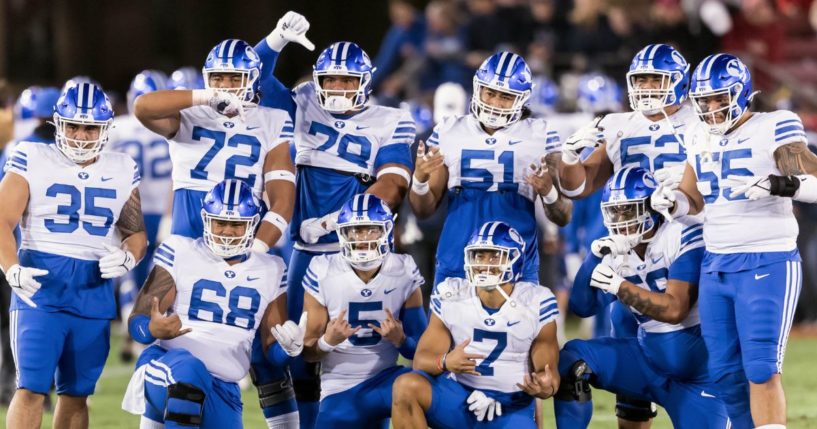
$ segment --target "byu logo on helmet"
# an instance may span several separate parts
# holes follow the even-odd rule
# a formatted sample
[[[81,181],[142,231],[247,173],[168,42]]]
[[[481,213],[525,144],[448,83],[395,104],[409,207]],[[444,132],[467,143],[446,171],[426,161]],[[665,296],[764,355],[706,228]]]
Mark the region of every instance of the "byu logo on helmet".
[[[749,70],[738,58],[730,54],[715,54],[707,57],[700,63],[694,72],[690,93],[696,112],[701,120],[707,124],[710,133],[722,135],[727,133],[734,125],[748,110],[749,104],[754,94]],[[724,96],[727,98],[725,103],[717,99]]]
[[[229,258],[247,253],[251,247],[256,227],[260,219],[260,210],[259,205],[250,188],[245,182],[235,179],[228,179],[219,183],[204,196],[201,214],[204,225],[204,231],[203,238],[205,243],[215,255],[225,258]]]
[[[386,254],[390,252],[393,245],[393,214],[387,205],[379,198],[371,194],[358,194],[342,206],[338,218],[338,236],[341,247],[341,256],[352,266],[361,270],[371,270],[379,267]]]
[[[521,276],[524,260],[525,242],[517,231],[504,222],[492,221],[484,224],[472,235],[464,250],[465,258],[464,266],[466,277],[473,286],[489,289],[493,289],[502,284],[515,281]]]
[[[356,43],[343,41],[334,43],[325,49],[319,56],[313,68],[313,81],[319,105],[326,110],[332,113],[342,113],[362,109],[365,105],[371,92],[372,76],[376,69],[372,64],[368,55]],[[325,88],[324,81],[327,76],[344,76],[358,79],[356,87],[352,89],[341,87]]]
[[[475,74],[473,80],[473,92],[471,100],[471,111],[474,115],[484,126],[494,129],[502,128],[521,120],[522,110],[530,97],[533,86],[530,69],[522,57],[510,52],[500,52],[493,55],[484,61]],[[513,98],[509,107],[499,104],[503,102],[493,98],[486,102],[485,98],[489,95],[489,89]]]
[[[639,51],[633,59],[627,74],[627,84],[629,101],[632,109],[647,115],[657,114],[663,109],[669,106],[681,104],[686,98],[689,87],[689,65],[681,54],[672,46],[665,44],[651,44]],[[658,88],[653,87],[649,82],[650,75],[660,77],[660,83]]]
[[[205,87],[215,89],[215,90],[235,93],[243,102],[254,103],[259,90],[260,83],[259,78],[261,71],[261,62],[259,56],[247,42],[237,39],[227,39],[218,44],[209,52],[202,71]],[[229,79],[223,79],[227,83],[213,87],[212,77],[215,74],[239,75],[242,79],[238,86],[232,87]]]
[[[55,138],[57,146],[62,153],[75,163],[81,163],[93,160],[101,151],[108,138],[108,132],[113,120],[113,110],[107,95],[96,85],[89,83],[81,83],[67,89],[57,101],[53,117],[56,128]]]

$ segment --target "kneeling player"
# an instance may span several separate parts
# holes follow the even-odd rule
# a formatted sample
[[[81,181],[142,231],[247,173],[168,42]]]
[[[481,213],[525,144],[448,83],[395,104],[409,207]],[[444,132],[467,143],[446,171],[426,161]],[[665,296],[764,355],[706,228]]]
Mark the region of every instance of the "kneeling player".
[[[414,360],[415,372],[402,375],[395,384],[392,414],[395,428],[450,428],[481,427],[522,429],[537,427],[534,418],[534,397],[546,399],[556,394],[559,384],[559,375],[554,370],[558,360],[558,347],[556,333],[557,303],[549,289],[529,282],[518,282],[524,263],[524,242],[516,230],[501,222],[488,222],[474,233],[465,249],[465,270],[467,279],[449,278],[437,285],[431,301],[432,316],[428,328],[421,338]]]
[[[616,393],[660,404],[666,409],[676,428],[726,428],[728,418],[723,403],[712,395],[713,389],[708,383],[707,351],[702,338],[696,301],[699,275],[704,248],[702,224],[665,223],[650,207],[648,200],[658,184],[649,172],[641,168],[628,167],[619,171],[608,180],[602,194],[602,214],[610,235],[592,242],[590,254],[576,276],[570,300],[570,309],[582,317],[594,314],[598,308],[616,299],[627,305],[640,325],[637,337],[569,341],[561,351],[559,371],[564,382],[555,400],[557,428],[586,428],[592,415],[590,385]],[[617,414],[628,420],[636,420],[634,416]]]
[[[305,342],[304,357],[307,361],[322,361],[321,396],[316,428],[332,428],[387,427],[392,404],[392,386],[396,378],[410,370],[397,364],[398,353],[407,359],[413,359],[417,343],[427,324],[420,287],[424,282],[411,256],[391,253],[393,237],[393,215],[385,202],[370,194],[359,194],[343,205],[338,218],[338,228],[341,252],[313,257],[303,280],[305,294],[304,309],[310,316]]]
[[[259,207],[251,188],[242,181],[231,179],[217,184],[203,199],[204,238],[194,239],[173,235],[159,246],[154,257],[155,265],[137,299],[129,323],[129,332],[134,339],[144,344],[156,343],[142,352],[122,406],[129,412],[142,414],[141,428],[181,427],[240,428],[242,406],[238,381],[248,373],[253,338],[259,328],[267,358],[276,365],[285,366],[290,356],[300,355],[303,345],[303,328],[290,322],[280,326],[286,319],[285,283],[286,273],[283,261],[278,257],[250,251],[259,218]]]

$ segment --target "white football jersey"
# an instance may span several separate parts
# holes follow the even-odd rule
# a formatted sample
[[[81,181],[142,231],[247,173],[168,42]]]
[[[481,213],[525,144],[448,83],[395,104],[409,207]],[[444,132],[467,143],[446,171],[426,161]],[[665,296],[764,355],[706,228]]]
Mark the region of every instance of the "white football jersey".
[[[595,118],[590,113],[575,112],[577,113],[555,113],[543,116],[548,122],[550,129],[556,131],[561,141],[564,142],[579,129],[589,123]]]
[[[529,357],[532,344],[544,326],[555,322],[559,312],[554,295],[548,288],[527,282],[517,282],[510,296],[517,304],[514,308],[507,301],[496,313],[488,314],[474,288],[467,280],[459,278],[448,278],[437,287],[452,291],[451,298],[445,299],[436,294],[431,297],[431,310],[443,322],[450,332],[454,344],[459,344],[468,339],[472,340],[465,349],[466,353],[484,354],[485,359],[477,360],[477,371],[483,375],[455,374],[454,378],[461,383],[475,389],[488,389],[508,393],[520,391],[516,383],[522,383],[525,375],[531,372]]]
[[[154,256],[154,264],[170,273],[176,285],[176,295],[171,311],[179,316],[184,327],[193,328],[191,332],[170,340],[159,340],[157,344],[167,349],[185,349],[203,362],[210,373],[223,381],[237,382],[245,376],[249,369],[253,341],[268,305],[286,291],[286,268],[282,259],[276,256],[251,251],[246,261],[231,265],[211,252],[201,238],[195,240],[173,234],[159,246]]]
[[[393,344],[368,327],[369,323],[376,324],[386,318],[385,309],[389,309],[396,318],[400,318],[399,314],[409,296],[425,282],[411,255],[389,253],[385,256],[379,273],[368,283],[364,283],[339,253],[312,258],[303,280],[304,290],[327,309],[330,320],[336,318],[342,310],[347,310],[346,317],[352,327],[363,326],[357,333],[339,345],[322,360],[321,399],[333,394],[344,391],[370,378],[385,369],[396,365],[399,352]]]
[[[134,188],[138,187],[140,180],[137,164],[129,157],[121,153],[101,152],[94,163],[83,167],[70,160],[53,144],[19,142],[5,164],[7,173],[15,173],[21,176],[29,183],[29,201],[20,223],[22,238],[21,249],[27,249],[85,260],[97,260],[109,253],[104,244],[119,246],[115,225]]]
[[[237,117],[229,118],[218,113],[208,106],[195,106],[181,111],[180,129],[170,141],[170,154],[173,165],[172,177],[174,190],[183,189],[208,192],[220,181],[234,178],[243,180],[252,188],[255,196],[260,199],[263,190],[263,164],[267,153],[278,145],[292,140],[292,123],[288,113],[282,110],[258,106],[245,109],[246,122]]]
[[[370,105],[352,116],[331,114],[318,104],[313,82],[306,82],[293,89],[293,96],[297,106],[295,121],[296,164],[299,165],[325,168],[350,173],[360,173],[374,176],[378,169],[387,163],[397,163],[411,165],[410,151],[406,148],[414,142],[415,134],[415,125],[410,113],[405,110],[375,105]]]
[[[606,147],[607,155],[613,167],[614,172],[629,166],[638,166],[652,172],[667,167],[682,165],[686,158],[686,152],[683,144],[676,137],[676,133],[682,140],[688,128],[699,121],[692,106],[688,103],[684,103],[678,111],[669,116],[669,123],[666,118],[654,122],[648,119],[640,112],[615,113],[606,115],[599,123],[607,143]]]
[[[147,129],[133,115],[115,116],[106,148],[117,152],[122,152],[132,157],[139,167],[142,179],[139,187],[143,214],[151,215],[160,215],[166,212],[170,197],[172,179],[171,178],[172,165],[169,152],[169,146],[165,138]]]
[[[704,198],[705,204],[704,212],[705,222],[704,236],[707,250],[714,253],[742,253],[791,251],[796,248],[798,226],[792,211],[792,198],[772,197],[749,201],[743,194],[732,198],[730,194],[734,184],[729,177],[736,176],[756,176],[781,175],[774,158],[774,152],[780,147],[789,143],[806,142],[806,138],[801,120],[796,114],[785,110],[765,113],[754,112],[752,117],[735,130],[724,136],[710,134],[702,122],[686,139],[689,163],[695,170],[698,189]]]
[[[548,122],[540,118],[528,118],[519,121],[490,135],[484,131],[479,122],[474,116],[469,114],[461,116],[449,116],[436,126],[428,141],[429,145],[438,145],[442,151],[448,171],[448,188],[464,187],[482,189],[486,191],[515,191],[532,201],[536,192],[523,178],[528,174],[531,163],[539,163],[542,156],[562,150],[557,131],[551,129]]]
[[[697,284],[703,253],[699,252],[687,253],[693,250],[704,248],[702,223],[685,224],[678,222],[665,222],[660,225],[653,238],[649,243],[643,260],[633,251],[626,255],[614,257],[610,255],[604,256],[603,261],[628,281],[645,290],[662,293],[666,290],[668,279],[672,278]],[[650,333],[663,333],[676,331],[698,325],[700,321],[697,301],[690,310],[686,319],[677,324],[656,321],[630,307],[641,328]],[[687,277],[693,276],[695,281]]]

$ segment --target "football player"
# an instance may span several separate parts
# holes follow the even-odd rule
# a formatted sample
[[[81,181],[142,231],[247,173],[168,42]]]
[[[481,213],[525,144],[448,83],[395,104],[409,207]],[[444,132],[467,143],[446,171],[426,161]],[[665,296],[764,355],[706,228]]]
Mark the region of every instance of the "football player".
[[[786,405],[781,378],[785,349],[802,283],[800,255],[796,245],[798,226],[792,211],[792,200],[810,203],[817,202],[817,157],[808,150],[803,125],[798,115],[786,110],[764,113],[751,111],[750,102],[754,94],[749,70],[736,56],[716,53],[704,59],[694,72],[690,94],[701,123],[686,136],[687,165],[679,191],[661,187],[652,198],[653,208],[676,218],[703,212],[706,252],[703,261],[699,299],[703,334],[710,357],[710,372],[735,428],[784,429],[786,422]]]
[[[496,219],[507,223],[520,232],[526,244],[525,266],[521,274],[523,280],[538,283],[539,261],[535,204],[541,199],[548,217],[558,225],[565,225],[570,219],[572,203],[559,194],[556,175],[558,170],[560,141],[557,133],[543,119],[523,118],[523,109],[530,95],[532,86],[530,70],[522,57],[509,52],[499,52],[485,60],[474,76],[470,115],[449,117],[437,126],[426,144],[420,143],[416,160],[416,170],[409,198],[412,209],[419,219],[433,214],[448,191],[448,215],[438,244],[435,284],[449,277],[464,277],[461,250],[465,245],[471,232],[487,221]]]
[[[436,286],[431,301],[432,316],[427,329],[420,339],[414,359],[414,372],[401,375],[394,384],[392,417],[395,428],[441,428],[490,427],[537,428],[534,418],[534,398],[548,399],[558,391],[559,377],[557,370],[559,349],[556,337],[557,304],[550,290],[537,284],[521,281],[525,255],[525,242],[519,234],[506,223],[494,221],[484,224],[475,231],[465,248],[465,270],[467,278],[448,278]]]
[[[417,343],[427,324],[420,288],[424,281],[411,256],[392,253],[394,220],[391,211],[383,201],[371,194],[359,194],[342,207],[338,220],[338,233],[342,252],[313,258],[304,278],[305,301],[304,310],[309,316],[304,353],[305,360],[321,362],[321,398],[316,427],[329,428],[388,427],[392,401],[392,386],[396,377],[411,370],[397,364],[398,354],[409,360],[413,359]]]
[[[54,381],[59,396],[54,416],[54,427],[88,427],[87,397],[93,393],[109,350],[110,323],[117,313],[112,281],[130,271],[145,254],[146,237],[138,187],[140,179],[137,165],[126,155],[102,150],[106,143],[113,116],[111,104],[102,90],[94,84],[82,83],[70,88],[58,98],[54,116],[56,145],[24,142],[17,145],[6,166],[7,173],[0,185],[0,195],[4,202],[0,211],[0,264],[14,293],[11,307],[12,341],[18,373],[18,386],[6,419],[7,427],[40,427],[44,399]],[[12,231],[18,223],[22,229],[21,247],[18,254]]]
[[[651,209],[648,201],[658,184],[651,173],[639,167],[625,167],[609,179],[603,191],[601,209],[609,235],[592,242],[591,251],[576,276],[569,303],[570,309],[579,316],[586,317],[594,314],[613,300],[618,300],[632,312],[639,324],[637,336],[569,341],[560,352],[559,369],[563,383],[554,403],[558,428],[586,428],[592,416],[591,385],[627,397],[656,402],[666,409],[675,427],[687,427],[721,429],[726,428],[728,419],[723,403],[715,397],[708,377],[706,348],[702,336],[696,301],[701,262],[704,250],[702,225],[698,223],[665,222],[659,214]]]
[[[338,252],[337,220],[340,208],[355,195],[362,193],[374,194],[394,210],[400,205],[408,188],[413,167],[410,149],[415,137],[415,125],[409,111],[369,104],[374,68],[367,53],[353,42],[335,42],[321,52],[313,68],[312,81],[304,83],[291,90],[276,79],[273,72],[279,53],[288,42],[294,41],[314,49],[305,34],[310,25],[304,17],[289,11],[279,21],[274,31],[255,46],[263,62],[261,79],[262,103],[289,111],[294,121],[285,129],[294,135],[297,172],[297,194],[291,230],[294,247],[289,263],[288,311],[292,318],[302,313],[304,291],[302,284],[306,270],[312,258],[324,254]],[[320,384],[316,365],[296,361],[293,374],[302,428],[312,429],[318,410]],[[261,401],[266,417],[278,412]]]
[[[124,410],[142,415],[140,427],[144,429],[185,427],[218,428],[242,428],[241,397],[237,382],[247,374],[256,330],[260,335],[267,358],[281,366],[303,349],[303,327],[286,320],[286,267],[280,258],[251,250],[255,229],[260,220],[261,209],[251,187],[239,179],[228,179],[218,184],[205,195],[201,212],[204,228],[203,237],[195,239],[174,235],[159,246],[154,257],[154,267],[138,296],[128,324],[130,333],[135,340],[150,346],[140,356],[123,403]]]

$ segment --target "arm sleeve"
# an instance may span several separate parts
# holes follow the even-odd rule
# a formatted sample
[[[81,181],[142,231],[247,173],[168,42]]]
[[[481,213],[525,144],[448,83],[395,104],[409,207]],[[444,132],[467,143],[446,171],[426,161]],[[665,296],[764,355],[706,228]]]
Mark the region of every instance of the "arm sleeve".
[[[274,70],[280,53],[271,49],[264,38],[254,48],[258,54],[262,62],[262,67],[260,79],[260,85],[261,97],[260,104],[266,107],[278,108],[287,111],[291,117],[295,116],[296,105],[291,91],[278,80],[274,75]]]
[[[569,310],[581,317],[589,317],[594,315],[604,307],[615,299],[613,295],[609,294],[605,294],[600,290],[590,286],[590,278],[595,267],[603,261],[590,252],[576,275],[569,299]]]
[[[401,312],[400,319],[402,322],[406,339],[399,349],[400,354],[407,359],[412,360],[418,343],[421,336],[425,330],[428,324],[427,316],[422,306],[419,307],[403,308]]]
[[[394,163],[403,165],[411,171],[413,171],[413,164],[410,146],[414,141],[416,133],[416,129],[414,121],[411,117],[409,112],[403,112],[398,121],[397,124],[387,142],[380,147],[375,158],[374,165],[375,171],[380,169],[384,164]]]

